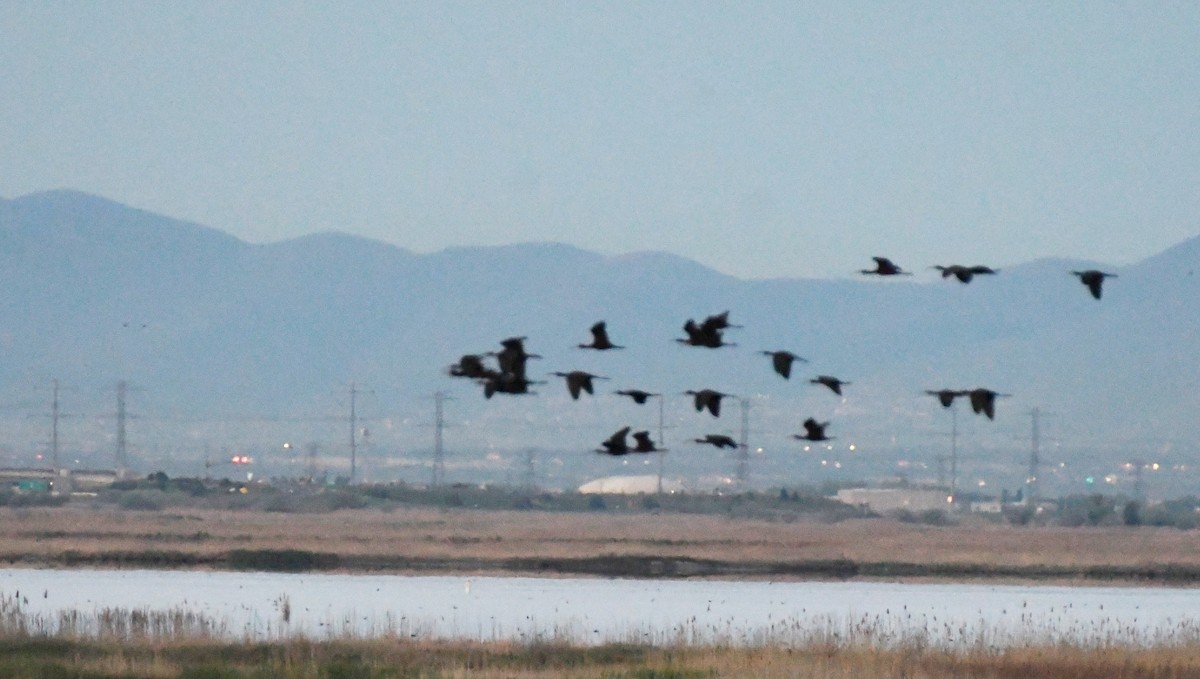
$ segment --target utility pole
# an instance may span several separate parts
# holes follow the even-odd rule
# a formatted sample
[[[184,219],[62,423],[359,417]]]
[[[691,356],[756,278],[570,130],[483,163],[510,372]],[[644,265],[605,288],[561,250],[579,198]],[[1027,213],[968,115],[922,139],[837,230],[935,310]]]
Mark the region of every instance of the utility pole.
[[[117,431],[115,472],[118,479],[124,479],[127,473],[126,406],[127,386],[126,380],[120,380],[117,385]]]
[[[59,456],[59,446],[58,425],[60,416],[59,395],[59,383],[57,379],[52,380],[53,388],[53,392],[51,412],[52,425],[51,438],[51,460],[53,471],[56,476],[59,472],[60,465]]]
[[[935,456],[935,460],[937,465],[937,486],[940,488],[946,488],[946,464],[950,458],[946,455],[940,454]]]
[[[657,495],[662,495],[663,491],[663,480],[665,455],[664,444],[664,406],[665,398],[661,393],[658,396],[659,405],[658,414],[658,446],[660,450],[658,453],[658,465],[656,491]]]
[[[445,426],[443,402],[450,398],[445,392],[438,391],[434,393],[435,407],[435,426],[434,457],[432,475],[432,487],[436,488],[441,486],[444,482],[444,458],[443,431]]]
[[[534,448],[527,448],[525,452],[525,477],[523,485],[527,494],[531,495],[535,494],[537,489],[536,478],[535,453]]]
[[[957,407],[951,407],[952,421],[951,444],[950,473],[950,495],[952,502],[957,502],[957,439],[958,435],[957,422]]]
[[[1144,504],[1146,495],[1144,481],[1144,469],[1146,466],[1146,462],[1140,458],[1132,462],[1134,469],[1134,484],[1133,495],[1136,502]]]
[[[356,478],[357,433],[356,397],[358,392],[355,382],[351,382],[350,389],[350,413],[349,417],[350,427],[350,465],[349,484],[354,485]]]
[[[736,478],[739,489],[745,490],[748,484],[748,476],[749,450],[748,445],[750,400],[743,397],[740,401],[741,407],[741,432],[740,443],[737,455]]]
[[[1030,412],[1032,422],[1031,437],[1031,450],[1026,481],[1026,504],[1031,507],[1037,507],[1040,497],[1039,489],[1040,457],[1040,409],[1035,407]]]

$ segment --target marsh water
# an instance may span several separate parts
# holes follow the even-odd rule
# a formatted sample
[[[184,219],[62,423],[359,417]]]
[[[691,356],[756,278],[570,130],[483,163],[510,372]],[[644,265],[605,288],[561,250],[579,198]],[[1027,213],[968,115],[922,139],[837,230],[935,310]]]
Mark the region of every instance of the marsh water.
[[[1100,587],[943,583],[676,580],[319,574],[183,571],[0,569],[0,600],[50,633],[70,614],[74,626],[97,624],[106,611],[188,612],[212,622],[217,635],[249,639],[399,636],[422,638],[489,640],[557,640],[588,644],[612,642],[765,644],[847,640],[900,641],[917,639],[931,643],[1005,645],[1033,640],[1081,643],[1159,643],[1196,638],[1200,623],[1200,589],[1145,587]]]

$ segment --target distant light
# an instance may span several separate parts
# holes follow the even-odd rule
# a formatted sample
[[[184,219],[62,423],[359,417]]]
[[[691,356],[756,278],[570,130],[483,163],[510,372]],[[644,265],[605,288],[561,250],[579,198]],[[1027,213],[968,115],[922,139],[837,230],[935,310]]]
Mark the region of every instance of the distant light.
[[[1156,462],[1152,464],[1152,469],[1156,471],[1160,469],[1160,464]]]
[[[851,451],[855,451],[856,449],[856,445],[852,443],[851,443],[848,448]]]
[[[284,442],[282,446],[284,450],[289,450],[293,447],[291,443],[289,442]]]
[[[1085,478],[1085,483],[1089,485],[1090,485],[1094,484],[1095,480],[1093,476],[1089,476]]]
[[[951,495],[947,495],[949,496],[946,496],[946,502],[949,503],[953,503],[954,499],[955,498]]]

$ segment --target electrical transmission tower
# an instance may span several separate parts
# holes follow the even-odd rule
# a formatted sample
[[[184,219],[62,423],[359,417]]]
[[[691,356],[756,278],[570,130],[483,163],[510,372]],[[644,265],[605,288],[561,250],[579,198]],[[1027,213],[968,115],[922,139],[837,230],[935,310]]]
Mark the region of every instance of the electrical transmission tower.
[[[749,465],[749,448],[748,444],[750,400],[745,398],[740,400],[741,408],[741,425],[740,442],[737,454],[736,477],[737,486],[742,490],[746,490],[748,485]]]
[[[1031,507],[1037,507],[1040,499],[1040,485],[1039,481],[1040,469],[1040,409],[1035,407],[1030,411],[1031,421],[1031,449],[1026,480],[1026,504]]]
[[[115,462],[115,472],[118,479],[124,479],[128,473],[127,457],[126,418],[127,420],[126,401],[128,386],[126,380],[119,380],[117,386],[117,432]]]
[[[434,457],[432,473],[432,487],[436,488],[441,486],[444,482],[444,475],[445,471],[444,460],[443,431],[446,425],[444,418],[444,401],[451,398],[444,392],[439,391],[434,393],[435,409],[435,422]]]

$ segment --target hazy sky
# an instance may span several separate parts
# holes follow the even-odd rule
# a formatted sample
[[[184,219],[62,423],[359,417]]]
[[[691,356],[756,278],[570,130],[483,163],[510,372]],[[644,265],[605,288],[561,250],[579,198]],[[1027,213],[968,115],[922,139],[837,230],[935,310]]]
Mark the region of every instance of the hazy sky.
[[[599,2],[88,2],[0,0],[0,196],[10,198],[43,189],[73,188],[231,232],[249,241],[274,241],[316,231],[343,230],[427,253],[448,246],[555,240],[606,253],[664,249],[741,277],[844,276],[886,253],[910,269],[948,262],[1008,264],[1044,256],[1079,256],[1116,264],[1132,262],[1200,232],[1200,2],[797,3]]]

